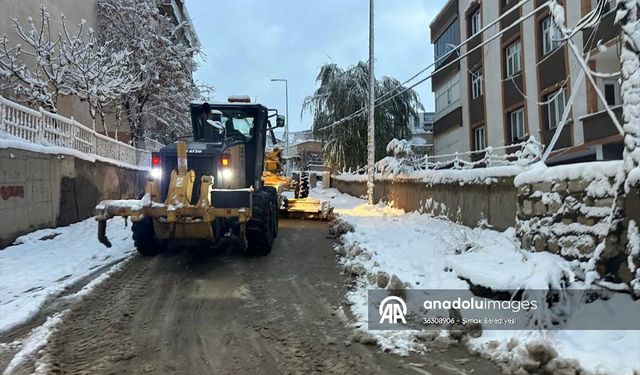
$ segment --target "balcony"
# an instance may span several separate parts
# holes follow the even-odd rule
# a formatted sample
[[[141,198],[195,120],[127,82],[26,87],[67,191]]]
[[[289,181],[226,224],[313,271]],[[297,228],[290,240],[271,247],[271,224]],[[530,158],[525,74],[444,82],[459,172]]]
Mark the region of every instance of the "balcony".
[[[584,135],[584,142],[586,143],[619,134],[617,129],[611,120],[607,112],[605,110],[583,116],[580,119],[582,123]],[[622,106],[617,106],[612,108],[612,109],[618,120],[622,125]]]
[[[572,124],[569,122],[567,122],[562,130],[559,136],[553,149],[558,150],[563,148],[572,147]],[[552,129],[546,129],[541,132],[542,140],[543,145],[549,145],[554,134],[556,130],[556,128]]]
[[[446,131],[450,129],[462,126],[462,107],[458,107],[447,114],[439,118],[433,125],[433,133],[435,137]]]
[[[621,31],[620,25],[614,23],[616,13],[615,9],[607,13],[603,16],[601,21],[597,27],[593,36],[589,42],[589,38],[594,28],[588,28],[583,30],[583,48],[586,50],[590,50],[597,47],[599,40],[602,45],[606,45],[611,40],[619,36]]]

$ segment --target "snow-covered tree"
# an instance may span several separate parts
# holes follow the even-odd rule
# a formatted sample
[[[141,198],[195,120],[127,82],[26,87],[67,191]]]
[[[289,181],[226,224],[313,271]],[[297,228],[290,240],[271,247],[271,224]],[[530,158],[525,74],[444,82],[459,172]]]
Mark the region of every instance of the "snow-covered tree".
[[[73,90],[69,68],[66,59],[60,49],[62,35],[51,33],[51,17],[43,4],[40,9],[40,18],[37,24],[32,17],[28,17],[26,29],[22,26],[17,18],[10,18],[14,25],[17,42],[9,38],[7,34],[0,36],[0,89],[13,91],[20,98],[25,100],[29,106],[41,107],[57,113],[57,101],[60,96],[73,94]]]
[[[215,87],[211,85],[207,84],[199,83],[197,86],[198,91],[199,95],[199,100],[208,102],[212,102],[213,100],[213,95],[215,92]]]
[[[302,108],[313,113],[313,132],[325,142],[323,150],[324,159],[335,169],[355,168],[367,164],[367,119],[364,112],[336,125],[334,123],[367,106],[368,97],[368,65],[363,61],[345,70],[333,63],[322,66],[316,80],[320,84],[313,95],[306,97]],[[417,110],[422,108],[416,92],[412,90],[407,90],[380,106],[376,105],[375,118],[375,152],[378,157],[386,154],[386,146],[394,138],[402,139],[412,136],[408,125],[411,119],[417,117]],[[382,97],[389,98],[405,89],[400,82],[392,78],[384,77],[376,82],[376,98]]]
[[[189,102],[199,94],[190,74],[195,67],[194,57],[199,53],[199,48],[189,44],[185,37],[188,32],[186,23],[174,24],[159,11],[159,2],[155,0],[98,0],[98,14],[100,31],[99,38],[115,52],[124,50],[131,51],[129,73],[138,78],[138,89],[122,97],[122,107],[128,120],[131,137],[135,145],[144,135],[166,141],[173,140],[176,136],[190,133]]]
[[[73,94],[88,104],[90,115],[95,129],[97,115],[100,115],[104,133],[107,134],[107,126],[105,118],[105,113],[113,103],[137,89],[139,84],[134,76],[129,72],[128,67],[130,52],[126,51],[111,52],[109,42],[98,43],[94,28],[87,28],[84,20],[79,24],[77,32],[73,33],[69,31],[64,16],[62,16],[62,36],[59,47],[68,68]]]
[[[94,130],[97,116],[101,117],[104,133],[107,134],[105,111],[114,103],[137,87],[137,80],[128,71],[130,53],[125,50],[113,53],[107,43],[102,44],[98,42],[94,29],[86,26],[86,20],[81,20],[76,31],[70,31],[64,15],[60,16],[61,32],[55,33],[51,30],[51,16],[43,4],[40,9],[40,18],[37,24],[31,17],[27,18],[28,28],[25,30],[17,18],[12,18],[18,42],[13,41],[5,34],[0,40],[0,75],[3,89],[10,89],[21,99],[25,99],[28,104],[34,107],[43,107],[56,113],[58,99],[62,96],[72,95],[87,103]]]

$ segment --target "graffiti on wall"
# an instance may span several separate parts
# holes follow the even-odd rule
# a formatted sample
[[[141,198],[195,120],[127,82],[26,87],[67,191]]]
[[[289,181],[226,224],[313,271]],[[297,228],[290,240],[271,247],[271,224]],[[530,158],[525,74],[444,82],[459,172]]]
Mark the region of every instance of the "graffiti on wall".
[[[10,198],[15,197],[20,198],[24,198],[24,186],[19,185],[17,186],[1,186],[0,189],[0,196],[3,200],[7,200]]]

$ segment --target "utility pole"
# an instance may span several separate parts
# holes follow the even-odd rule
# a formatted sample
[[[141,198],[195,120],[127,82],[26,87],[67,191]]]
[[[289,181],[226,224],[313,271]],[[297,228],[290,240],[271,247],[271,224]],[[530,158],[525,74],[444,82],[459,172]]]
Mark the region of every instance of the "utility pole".
[[[368,120],[367,165],[368,163],[367,172],[367,189],[368,203],[372,206],[374,203],[374,183],[375,161],[375,115],[374,111],[375,107],[375,86],[374,63],[374,0],[369,0],[369,89]]]
[[[618,12],[624,12],[624,17],[620,20],[621,32],[621,89],[621,95],[623,106],[624,149],[623,156],[626,178],[624,189],[620,188],[619,194],[628,192],[631,187],[629,177],[631,170],[640,167],[640,156],[634,155],[634,150],[640,147],[640,115],[636,109],[640,103],[637,94],[640,90],[640,82],[637,78],[638,72],[632,69],[638,69],[640,62],[640,47],[637,43],[640,35],[640,21],[637,16],[640,5],[640,0],[631,1],[617,0]]]

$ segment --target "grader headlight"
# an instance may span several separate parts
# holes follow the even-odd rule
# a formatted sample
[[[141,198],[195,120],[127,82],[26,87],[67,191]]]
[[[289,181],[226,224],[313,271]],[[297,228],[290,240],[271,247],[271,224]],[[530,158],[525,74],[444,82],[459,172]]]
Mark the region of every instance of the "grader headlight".
[[[152,154],[152,168],[150,172],[150,176],[154,179],[156,180],[160,180],[162,176],[161,161],[160,155],[154,154]]]
[[[220,165],[221,177],[224,182],[228,182],[233,176],[233,174],[231,166],[231,160],[230,155],[226,154],[225,154],[221,156],[220,161]]]
[[[151,177],[156,180],[160,180],[162,176],[162,169],[157,167],[151,169],[150,174]]]
[[[225,168],[223,169],[222,170],[222,176],[223,180],[227,181],[233,177],[233,174],[231,169],[229,168]]]

